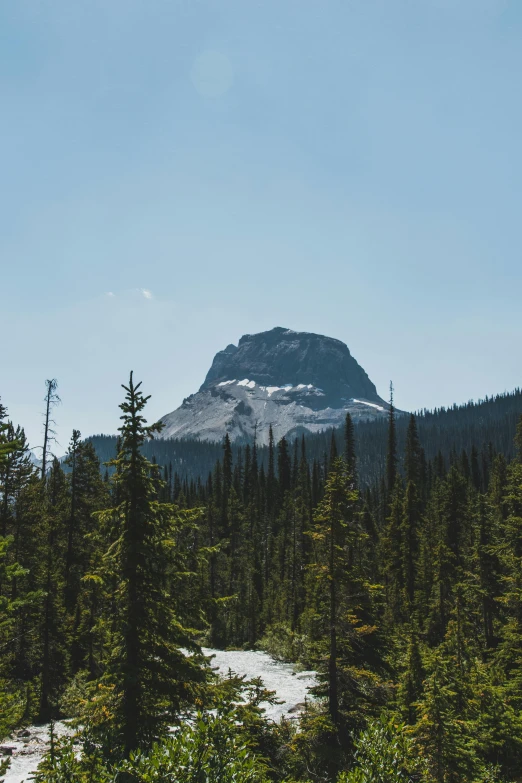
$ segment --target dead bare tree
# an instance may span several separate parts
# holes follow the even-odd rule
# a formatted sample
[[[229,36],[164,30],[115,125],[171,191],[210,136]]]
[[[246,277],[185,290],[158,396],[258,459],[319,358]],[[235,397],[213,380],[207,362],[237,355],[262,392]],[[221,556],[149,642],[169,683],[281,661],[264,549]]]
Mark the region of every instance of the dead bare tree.
[[[51,417],[52,411],[55,405],[61,402],[60,398],[56,392],[58,384],[56,379],[49,379],[45,381],[46,387],[46,394],[44,399],[45,405],[44,422],[44,439],[42,457],[42,480],[45,479],[46,472],[47,458],[50,443],[56,441],[56,434],[52,426],[56,424]]]

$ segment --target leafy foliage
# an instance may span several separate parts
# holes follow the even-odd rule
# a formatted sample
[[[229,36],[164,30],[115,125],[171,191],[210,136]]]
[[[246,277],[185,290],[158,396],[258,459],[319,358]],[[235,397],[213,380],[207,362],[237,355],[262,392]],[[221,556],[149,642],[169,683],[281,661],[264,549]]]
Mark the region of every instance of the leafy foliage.
[[[239,715],[232,709],[222,709],[215,714],[199,713],[172,735],[153,745],[147,753],[137,751],[131,754],[128,760],[114,764],[109,763],[91,746],[85,744],[81,755],[77,754],[73,737],[57,741],[41,765],[35,778],[35,783],[92,783],[120,783],[124,781],[139,783],[164,783],[171,780],[177,783],[266,783],[266,766],[260,758],[253,753],[238,724]]]
[[[378,720],[370,722],[367,729],[362,732],[356,740],[354,757],[355,765],[351,771],[343,773],[339,776],[338,783],[405,783],[410,780],[412,774],[421,777],[425,771],[425,765],[416,758],[414,746],[411,738],[403,725],[395,724],[389,717],[383,716]]]

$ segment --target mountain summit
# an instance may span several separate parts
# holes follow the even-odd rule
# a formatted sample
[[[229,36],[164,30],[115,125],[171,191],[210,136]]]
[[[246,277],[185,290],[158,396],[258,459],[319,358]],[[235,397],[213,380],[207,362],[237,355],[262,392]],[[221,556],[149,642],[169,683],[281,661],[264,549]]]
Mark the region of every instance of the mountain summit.
[[[257,432],[258,443],[267,444],[269,425],[273,427],[276,440],[284,435],[296,435],[306,431],[315,432],[343,424],[347,411],[357,420],[376,418],[386,413],[388,406],[379,396],[375,386],[342,341],[325,336],[278,327],[269,331],[241,337],[237,346],[231,345],[216,354],[211,367],[199,391],[184,400],[179,408],[161,419],[164,425],[163,438],[198,438],[204,440],[221,440],[226,431],[234,441],[251,441]]]

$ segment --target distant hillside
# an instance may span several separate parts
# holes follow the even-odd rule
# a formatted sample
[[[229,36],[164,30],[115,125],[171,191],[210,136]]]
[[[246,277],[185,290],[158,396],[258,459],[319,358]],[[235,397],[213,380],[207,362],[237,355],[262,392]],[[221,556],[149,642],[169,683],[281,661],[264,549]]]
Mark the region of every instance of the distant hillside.
[[[470,454],[472,447],[476,448],[481,459],[487,463],[491,452],[501,453],[510,459],[514,452],[513,441],[517,422],[522,412],[522,390],[517,389],[513,392],[502,394],[476,402],[430,411],[425,410],[417,414],[419,436],[428,461],[434,459],[440,452],[447,464],[453,451],[458,455],[464,450]],[[144,445],[144,452],[150,459],[154,459],[162,466],[171,466],[172,473],[178,473],[180,479],[194,480],[201,476],[204,480],[222,454],[222,444],[192,440],[174,440],[153,440]],[[363,484],[371,483],[381,475],[385,462],[387,430],[387,419],[356,424],[357,453],[360,479]],[[324,454],[329,452],[332,429],[305,437],[308,459],[322,460]],[[116,454],[116,436],[97,435],[87,439],[92,442],[101,461],[106,462]],[[397,429],[399,453],[403,453],[408,416],[397,418]],[[259,447],[259,464],[267,464],[267,447]],[[339,451],[342,449],[342,431],[336,430]],[[233,445],[233,449],[236,454],[242,447]]]
[[[157,439],[144,444],[143,452],[150,460],[154,460],[161,465],[172,465],[173,471],[178,473],[181,478],[194,479],[200,476],[206,476],[214,467],[217,461],[222,455],[222,444],[218,442],[206,442],[195,440],[167,440]],[[105,463],[115,457],[117,437],[110,435],[96,435],[85,439],[92,443],[101,462]]]
[[[514,392],[500,394],[483,400],[431,411],[425,410],[416,414],[419,437],[427,459],[432,461],[440,452],[448,465],[452,452],[460,455],[464,450],[470,454],[473,447],[486,457],[490,452],[502,454],[510,460],[514,455],[514,439],[517,423],[522,413],[522,390],[517,388]],[[386,460],[387,424],[383,419],[356,426],[357,450],[360,478],[366,484],[381,477]],[[309,457],[318,458],[329,449],[331,434],[324,433],[308,440]],[[398,453],[402,457],[406,438],[409,416],[401,416],[397,420]]]

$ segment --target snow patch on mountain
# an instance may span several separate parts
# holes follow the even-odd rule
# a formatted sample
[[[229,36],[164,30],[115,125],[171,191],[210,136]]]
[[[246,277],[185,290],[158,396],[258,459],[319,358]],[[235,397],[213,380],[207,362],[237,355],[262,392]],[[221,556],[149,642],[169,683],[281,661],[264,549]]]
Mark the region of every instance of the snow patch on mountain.
[[[385,408],[384,407],[370,402],[353,399],[353,402],[356,403],[363,404],[377,409],[384,412]]]

